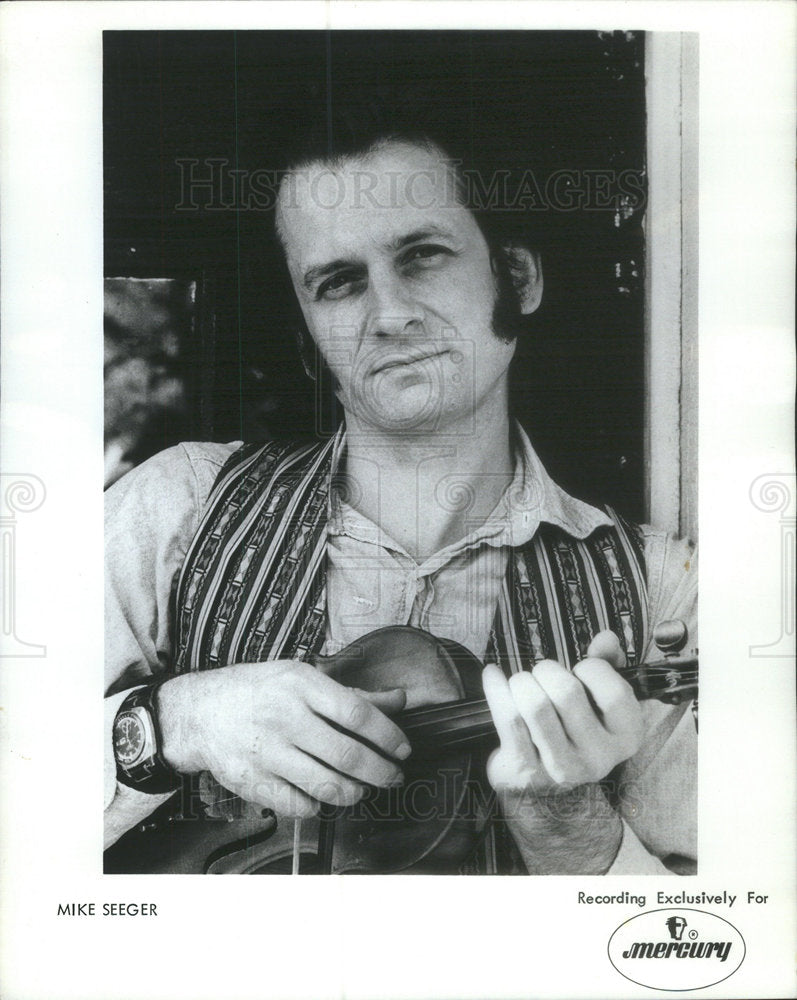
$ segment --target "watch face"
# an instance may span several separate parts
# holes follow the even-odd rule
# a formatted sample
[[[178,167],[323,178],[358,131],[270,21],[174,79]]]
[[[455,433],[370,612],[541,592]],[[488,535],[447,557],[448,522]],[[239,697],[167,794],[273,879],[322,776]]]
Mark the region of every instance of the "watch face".
[[[143,724],[139,717],[133,712],[125,712],[117,716],[114,727],[114,748],[117,760],[123,765],[129,765],[135,762],[140,756],[144,748],[146,735]]]

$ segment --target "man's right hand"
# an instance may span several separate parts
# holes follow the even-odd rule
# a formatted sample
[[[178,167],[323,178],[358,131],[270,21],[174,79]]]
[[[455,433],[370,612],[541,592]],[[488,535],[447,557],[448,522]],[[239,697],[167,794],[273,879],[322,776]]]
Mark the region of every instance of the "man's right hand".
[[[345,687],[301,661],[281,660],[263,663],[247,663],[180,675],[162,685],[157,696],[165,759],[183,774],[208,770],[226,788],[246,800],[274,810],[279,816],[314,816],[322,803],[336,806],[353,805],[363,796],[366,784],[384,787],[401,782],[403,773],[395,761],[408,757],[411,750],[402,731],[383,713],[399,711],[406,701],[403,689],[372,693]]]

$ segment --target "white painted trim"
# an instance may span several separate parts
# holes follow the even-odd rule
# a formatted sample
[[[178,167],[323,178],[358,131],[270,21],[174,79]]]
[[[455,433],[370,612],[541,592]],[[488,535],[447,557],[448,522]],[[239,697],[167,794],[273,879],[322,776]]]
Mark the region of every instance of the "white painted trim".
[[[647,146],[648,202],[645,224],[646,242],[646,493],[649,520],[655,525],[679,533],[696,535],[697,305],[697,203],[696,97],[697,37],[672,33],[650,33],[646,38]]]
[[[699,211],[698,190],[698,115],[699,109],[698,46],[699,36],[696,32],[682,35],[681,92],[682,123],[681,128],[681,173],[682,181],[681,214],[682,285],[681,296],[681,339],[680,448],[680,534],[696,541],[698,537],[698,260]]]

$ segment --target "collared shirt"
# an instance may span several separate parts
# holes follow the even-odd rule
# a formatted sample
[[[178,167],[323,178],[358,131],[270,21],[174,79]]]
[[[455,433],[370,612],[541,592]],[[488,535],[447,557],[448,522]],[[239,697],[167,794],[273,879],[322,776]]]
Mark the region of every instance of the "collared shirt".
[[[601,512],[567,495],[549,478],[524,434],[519,437],[513,481],[486,522],[419,565],[372,523],[343,503],[329,511],[328,651],[381,624],[421,624],[482,654],[495,605],[494,598],[510,548],[531,538],[542,521],[549,521],[580,538],[607,520]],[[106,493],[106,764],[105,768],[106,846],[142,820],[169,796],[144,794],[117,783],[111,735],[113,719],[128,690],[167,669],[171,646],[170,597],[173,578],[183,561],[220,468],[239,444],[191,444],[168,449],[124,476]],[[624,765],[623,790],[619,808],[625,826],[622,847],[608,874],[669,874],[659,858],[675,855],[695,857],[696,741],[689,713],[655,702],[644,702],[646,737],[640,752]],[[696,558],[689,543],[643,526],[650,622],[683,618],[696,645]],[[382,567],[377,597],[360,583],[364,558],[374,569]],[[462,618],[461,609],[476,609]]]
[[[575,538],[584,539],[600,526],[612,523],[606,514],[566,494],[549,477],[521,426],[515,425],[515,467],[512,480],[489,517],[460,539],[418,563],[404,548],[376,524],[338,497],[336,491],[331,491],[327,549],[328,565],[327,589],[328,625],[325,653],[333,653],[378,627],[397,624],[417,626],[441,638],[454,639],[483,660],[511,548],[527,543],[543,521],[559,526]],[[341,440],[333,462],[338,463],[344,444]]]

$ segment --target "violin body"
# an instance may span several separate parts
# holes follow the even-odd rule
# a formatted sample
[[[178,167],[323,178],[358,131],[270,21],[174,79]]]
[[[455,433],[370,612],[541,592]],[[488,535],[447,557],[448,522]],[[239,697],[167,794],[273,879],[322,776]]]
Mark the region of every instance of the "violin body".
[[[390,789],[367,788],[363,799],[351,808],[325,808],[321,817],[296,825],[292,819],[277,819],[272,812],[237,799],[241,815],[233,820],[209,818],[203,806],[198,778],[186,778],[184,789],[105,852],[105,873],[287,874],[295,870],[296,855],[301,873],[410,873],[441,874],[455,872],[476,846],[490,815],[492,795],[483,772],[487,751],[498,742],[482,692],[480,661],[461,645],[409,626],[390,626],[370,633],[331,657],[315,656],[314,664],[339,683],[371,692],[399,686],[407,690],[407,707],[393,719],[409,738],[414,753],[403,765],[404,784]],[[638,696],[676,703],[696,695],[697,659],[676,657],[682,643],[669,628],[669,648],[663,660],[622,670]]]
[[[296,845],[293,820],[280,820],[250,804],[243,804],[244,816],[231,820],[206,817],[197,780],[188,780],[183,791],[105,853],[105,873],[131,872],[144,873],[272,874],[291,873],[295,849],[300,851],[300,871],[310,874],[322,868],[331,873],[399,872],[438,873],[451,870],[469,853],[487,820],[483,794],[476,793],[476,808],[468,804],[475,787],[480,792],[486,786],[471,749],[498,739],[487,725],[482,735],[468,740],[469,748],[435,746],[435,738],[419,730],[412,757],[403,764],[404,784],[390,789],[367,788],[364,798],[352,807],[328,810],[321,819],[301,820],[301,841]],[[407,708],[394,718],[401,729],[424,718],[423,705],[467,703],[480,697],[482,664],[462,646],[406,625],[378,629],[330,657],[316,656],[314,665],[339,683],[371,692],[399,686],[407,690]],[[326,859],[319,858],[324,827],[335,824]]]

